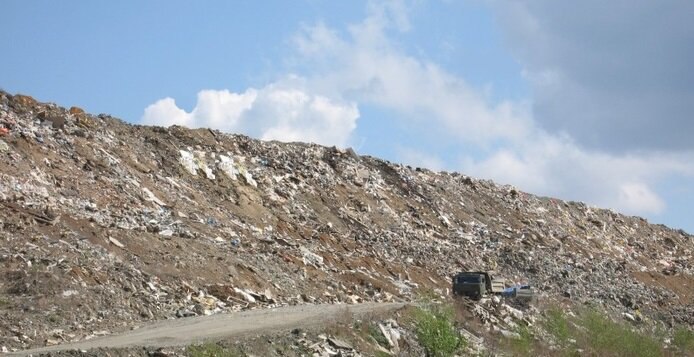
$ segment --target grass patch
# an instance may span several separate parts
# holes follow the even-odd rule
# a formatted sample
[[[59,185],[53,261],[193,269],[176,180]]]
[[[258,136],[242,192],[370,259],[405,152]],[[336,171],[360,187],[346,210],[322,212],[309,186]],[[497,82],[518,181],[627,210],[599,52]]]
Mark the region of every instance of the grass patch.
[[[611,320],[602,313],[594,310],[590,310],[585,312],[580,316],[579,323],[585,330],[586,347],[593,351],[599,355],[606,355],[636,357],[659,356],[663,354],[663,350],[660,341],[651,336],[632,331],[630,327],[622,323],[615,322]]]
[[[543,325],[544,329],[553,337],[559,346],[564,347],[567,345],[572,336],[570,325],[568,320],[564,314],[559,308],[553,307],[546,312],[546,319]]]
[[[191,357],[241,357],[245,355],[237,351],[233,351],[218,344],[208,342],[201,345],[195,345],[189,346],[186,350],[187,355]]]
[[[433,301],[437,301],[440,299],[440,295],[430,288],[422,287],[424,288],[419,288],[416,292],[416,296],[414,300],[421,303],[428,304],[435,302]]]
[[[576,337],[579,333],[577,330],[576,326],[559,307],[554,306],[545,311],[545,318],[541,325],[548,334],[551,335],[559,350],[556,355],[569,356],[581,356],[581,353],[577,352]]]
[[[454,355],[456,351],[466,346],[467,342],[458,332],[454,322],[454,312],[451,306],[445,306],[432,305],[422,308],[418,308],[414,313],[414,324],[417,337],[420,344],[425,350],[427,356],[436,357],[446,357]]]
[[[10,300],[7,298],[3,296],[0,296],[0,307],[5,308],[10,307],[11,303],[12,304]]]
[[[694,332],[685,327],[679,327],[675,329],[673,337],[673,344],[678,350],[682,355],[694,355]]]
[[[508,342],[508,347],[514,356],[531,356],[534,351],[534,335],[527,326],[518,326],[514,331],[520,336],[516,338],[509,338],[507,344]]]

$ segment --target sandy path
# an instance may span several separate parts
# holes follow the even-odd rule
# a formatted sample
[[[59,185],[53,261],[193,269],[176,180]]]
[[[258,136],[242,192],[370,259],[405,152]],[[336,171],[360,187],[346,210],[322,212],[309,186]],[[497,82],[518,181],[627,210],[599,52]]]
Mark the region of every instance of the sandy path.
[[[160,347],[187,345],[205,340],[211,340],[242,336],[252,334],[272,332],[299,327],[309,327],[324,324],[332,320],[346,316],[357,316],[369,313],[385,312],[404,307],[404,303],[366,303],[354,305],[306,305],[286,307],[271,309],[264,309],[217,315],[160,321],[126,332],[73,343],[69,343],[6,354],[8,356],[24,356],[46,352],[51,352],[76,349],[83,350],[102,347],[109,348],[117,348],[141,346],[149,346]]]

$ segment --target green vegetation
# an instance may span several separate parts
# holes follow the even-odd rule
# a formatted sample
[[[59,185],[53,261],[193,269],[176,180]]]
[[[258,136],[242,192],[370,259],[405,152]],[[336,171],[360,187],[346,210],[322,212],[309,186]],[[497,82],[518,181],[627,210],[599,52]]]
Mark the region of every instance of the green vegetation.
[[[438,357],[452,356],[458,350],[465,347],[467,341],[460,335],[455,326],[454,319],[454,310],[449,306],[441,306],[431,305],[427,307],[417,309],[414,314],[414,320],[415,328],[419,343],[424,347],[427,356]]]
[[[612,355],[629,357],[648,356],[658,356],[662,355],[662,343],[653,337],[633,331],[630,327],[622,323],[615,322],[611,320],[602,313],[594,310],[588,310],[581,315],[579,319],[580,325],[585,328],[585,338],[587,347],[599,354],[604,355]]]
[[[529,356],[533,355],[535,344],[534,337],[530,329],[526,326],[518,326],[514,331],[520,336],[517,338],[512,338],[508,340],[508,346],[514,356]]]
[[[368,333],[379,345],[383,347],[388,348],[390,347],[388,341],[388,340],[377,326],[373,324],[369,324],[368,329]]]
[[[547,316],[543,326],[546,331],[553,337],[559,346],[565,347],[571,338],[571,334],[569,322],[563,312],[555,307],[549,309],[546,313]]]
[[[243,354],[228,349],[218,344],[209,342],[201,345],[195,345],[187,347],[187,354],[191,357],[239,357],[243,356]]]
[[[672,345],[666,349],[663,342],[667,336],[662,330],[642,332],[622,320],[612,321],[605,312],[589,308],[574,310],[575,314],[566,314],[560,307],[550,307],[544,311],[544,318],[537,324],[527,326],[521,323],[513,330],[514,336],[499,337],[493,331],[485,335],[483,330],[474,328],[474,316],[465,316],[464,320],[456,320],[456,312],[452,305],[430,303],[408,308],[403,316],[404,324],[413,328],[420,346],[428,357],[447,357],[465,353],[468,342],[460,333],[458,327],[464,326],[468,331],[475,331],[493,345],[487,344],[487,350],[480,351],[481,355],[536,356],[630,356],[638,357],[657,356],[694,356],[694,332],[688,326],[678,327],[671,336]],[[186,354],[193,357],[209,357],[213,356],[230,357],[243,356],[251,351],[256,355],[309,355],[313,353],[304,346],[275,344],[267,345],[266,340],[262,346],[226,347],[221,344],[208,343],[188,347]],[[361,336],[362,345],[354,347],[371,355],[386,357],[390,354],[376,345],[390,350],[389,341],[372,318],[338,325],[345,329],[341,335],[347,340],[355,334]],[[415,353],[422,354],[418,348]]]
[[[673,338],[673,344],[678,350],[682,355],[694,355],[694,332],[685,327],[680,327],[675,330]]]
[[[633,329],[629,324],[622,322],[616,322],[612,320],[603,312],[591,309],[581,310],[577,317],[568,317],[557,307],[547,309],[542,326],[545,331],[550,334],[564,355],[579,355],[578,348],[582,349],[584,355],[634,356],[660,356],[664,354],[662,339],[666,336],[662,333],[654,333],[646,334]],[[681,341],[682,347],[687,345],[687,332],[677,331],[674,340]],[[677,342],[672,342],[685,352],[687,347],[681,348]],[[694,336],[690,336],[692,343],[694,343]]]
[[[430,304],[434,302],[439,300],[440,298],[439,294],[437,293],[432,289],[431,288],[423,287],[424,288],[419,288],[416,292],[416,296],[415,301],[425,304]]]

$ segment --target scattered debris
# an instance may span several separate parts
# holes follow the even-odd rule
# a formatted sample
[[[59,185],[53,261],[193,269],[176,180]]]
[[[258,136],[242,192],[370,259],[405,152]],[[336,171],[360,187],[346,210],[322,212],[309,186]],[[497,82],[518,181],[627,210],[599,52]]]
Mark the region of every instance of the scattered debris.
[[[59,327],[79,341],[96,335],[94,331],[115,331],[140,322],[251,309],[311,303],[355,303],[411,300],[419,290],[450,296],[450,279],[459,271],[495,271],[506,279],[507,295],[521,295],[530,280],[535,296],[562,296],[577,303],[594,302],[616,312],[630,314],[636,321],[657,317],[673,323],[694,324],[693,235],[580,203],[544,198],[459,174],[417,169],[314,144],[268,142],[201,129],[134,126],[104,114],[96,116],[0,91],[0,128],[4,129],[0,143],[0,267],[3,319],[0,329],[0,345],[10,350],[65,342],[50,332]],[[533,315],[504,295],[480,298],[470,310],[484,322],[512,331],[511,325],[530,321]],[[399,328],[384,322],[380,328],[397,349]],[[325,340],[321,351],[345,351],[336,340]],[[45,311],[75,311],[56,318]],[[82,307],[74,309],[74,299],[78,298]]]

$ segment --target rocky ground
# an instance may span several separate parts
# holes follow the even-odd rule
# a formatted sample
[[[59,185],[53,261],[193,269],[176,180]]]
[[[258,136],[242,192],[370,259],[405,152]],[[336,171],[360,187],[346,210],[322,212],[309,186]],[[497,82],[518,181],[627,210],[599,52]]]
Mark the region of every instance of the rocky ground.
[[[657,321],[667,326],[694,325],[694,235],[580,203],[540,197],[458,173],[434,172],[358,155],[354,151],[297,143],[265,142],[212,130],[134,126],[104,114],[93,116],[76,107],[68,109],[0,91],[0,324],[0,346],[7,351],[80,340],[124,330],[147,321],[294,304],[406,301],[425,291],[448,296],[451,276],[459,270],[491,270],[515,283],[531,283],[542,298],[578,304],[590,302],[627,319]],[[487,323],[503,326],[503,319],[491,315]]]

